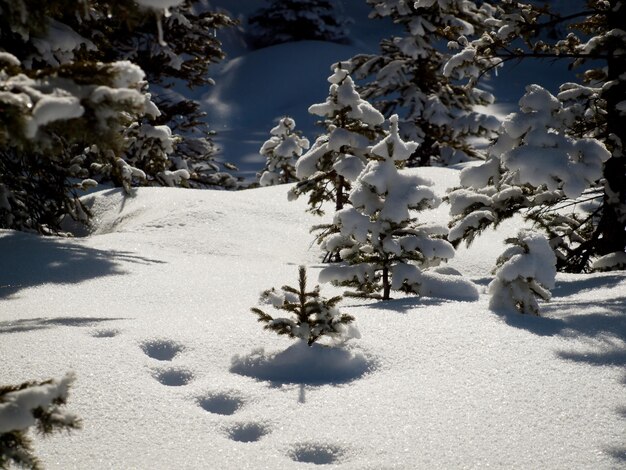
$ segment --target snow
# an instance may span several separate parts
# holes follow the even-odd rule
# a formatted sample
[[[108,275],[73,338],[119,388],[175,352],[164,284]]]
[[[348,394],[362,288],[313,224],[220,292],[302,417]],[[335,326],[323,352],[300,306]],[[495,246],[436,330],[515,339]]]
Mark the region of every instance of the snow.
[[[32,114],[27,122],[25,133],[28,138],[33,138],[36,134],[39,127],[58,120],[65,120],[80,117],[84,113],[84,109],[77,97],[73,96],[55,96],[45,95],[39,99],[32,110]]]
[[[59,399],[65,400],[68,395],[68,389],[74,379],[73,374],[69,374],[60,380],[54,380],[50,383],[33,386],[26,389],[8,393],[3,397],[3,401],[0,405],[0,434],[18,430],[23,431],[36,424],[36,419],[32,411],[40,407],[50,413],[60,422],[72,422],[74,417],[55,406],[55,401]]]
[[[517,217],[486,230],[470,247],[460,246],[450,264],[409,276],[420,282],[419,297],[395,293],[389,302],[347,298],[338,307],[355,318],[360,335],[339,348],[309,347],[264,330],[250,312],[264,288],[295,284],[298,264],[307,266],[312,282],[325,266],[308,229],[322,220],[306,213],[306,200],[288,201],[289,184],[236,192],[141,188],[126,198],[120,190],[101,191],[85,198],[95,217],[92,231],[76,238],[45,237],[0,230],[0,385],[63,377],[71,370],[75,375],[66,410],[83,419],[83,430],[42,439],[34,435],[36,452],[48,469],[150,468],[155,469],[237,468],[343,468],[347,469],[414,468],[623,468],[626,464],[626,373],[626,276],[623,271],[583,275],[557,274],[550,302],[539,301],[542,318],[490,310],[487,289],[505,238],[517,235],[522,224]],[[238,162],[245,172],[257,172],[265,159],[257,152],[280,117],[290,114],[312,142],[318,132],[306,108],[327,96],[329,65],[363,51],[363,43],[350,46],[302,41],[231,57],[215,77],[217,85],[202,98],[226,160]],[[481,189],[499,175],[497,158],[463,169],[428,168],[401,172],[409,179],[428,178],[438,199],[460,181]],[[542,78],[546,64],[503,67],[494,86],[511,102],[517,102],[530,78],[560,84],[565,73],[555,66]],[[145,77],[130,62],[119,62],[117,88],[135,88]],[[448,224],[449,204],[419,213],[430,228]],[[252,11],[259,3],[255,0],[216,0],[210,3]],[[345,157],[340,171],[354,176],[364,168],[357,157]],[[596,261],[597,270],[624,262],[623,254],[613,254]],[[492,212],[474,213],[454,229],[461,231]],[[487,198],[458,192],[458,206]],[[343,291],[324,282],[320,289],[326,297]],[[0,100],[31,100],[24,93],[0,96]],[[12,57],[0,52],[0,60],[16,65]],[[364,277],[363,268],[355,265],[350,273]],[[357,23],[353,32],[375,26]],[[349,9],[371,9],[364,2]],[[0,410],[0,428],[8,422]]]
[[[262,329],[250,312],[264,288],[294,284],[299,263],[308,266],[311,283],[322,265],[308,229],[320,219],[305,213],[305,201],[287,202],[288,185],[235,192],[140,187],[130,198],[113,189],[86,197],[96,219],[91,235],[83,238],[53,238],[9,231],[0,234],[3,257],[0,275],[0,376],[5,384],[59,377],[71,370],[76,374],[66,410],[83,418],[83,430],[34,441],[36,451],[48,469],[117,468],[308,468],[304,463],[330,463],[329,468],[364,469],[393,468],[618,468],[624,466],[624,438],[626,323],[626,275],[622,272],[558,276],[551,303],[540,303],[544,318],[490,313],[485,288],[505,237],[518,233],[519,222],[507,221],[476,240],[470,249],[461,248],[449,265],[479,286],[479,299],[460,301],[462,290],[450,290],[448,299],[398,295],[388,302],[345,299],[338,308],[354,317],[362,338],[352,340],[342,349],[309,349]],[[439,197],[458,182],[458,169],[429,168],[418,171],[432,181]],[[434,223],[445,224],[448,206],[421,213]],[[342,291],[323,283],[320,292],[328,297]]]
[[[167,10],[168,8],[177,6],[183,3],[183,0],[136,0],[138,4],[147,8],[158,10],[162,9],[163,10]]]

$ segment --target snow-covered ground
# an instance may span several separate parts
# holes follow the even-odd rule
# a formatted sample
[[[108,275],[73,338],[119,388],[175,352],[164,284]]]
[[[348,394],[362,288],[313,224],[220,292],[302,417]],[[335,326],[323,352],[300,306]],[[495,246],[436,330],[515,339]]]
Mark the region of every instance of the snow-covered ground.
[[[236,192],[143,188],[127,199],[117,189],[89,196],[95,216],[93,232],[85,238],[61,239],[7,231],[1,232],[0,309],[0,376],[5,384],[61,376],[73,369],[77,377],[67,408],[83,417],[84,430],[36,441],[36,449],[48,469],[82,469],[313,468],[317,463],[345,469],[420,468],[574,468],[605,469],[626,467],[626,276],[623,272],[591,275],[558,275],[553,301],[543,305],[544,318],[490,313],[484,289],[505,236],[516,231],[515,221],[481,237],[470,250],[460,249],[451,264],[480,286],[481,298],[474,302],[435,299],[398,296],[388,303],[350,299],[341,303],[341,310],[354,316],[362,337],[351,341],[344,350],[307,351],[290,340],[263,330],[251,311],[263,289],[296,283],[297,265],[306,264],[313,284],[321,267],[320,254],[307,230],[320,220],[305,213],[305,201],[287,202],[288,185]],[[458,170],[430,168],[415,170],[435,181],[439,195],[457,182]],[[426,213],[431,220],[446,221],[447,206]],[[338,289],[322,284],[322,295],[337,294]]]
[[[251,182],[266,161],[259,153],[260,146],[269,138],[269,132],[284,115],[295,119],[297,127],[312,143],[323,129],[316,124],[318,118],[308,113],[308,106],[324,101],[328,93],[327,77],[332,73],[331,65],[362,53],[379,54],[379,42],[383,38],[406,33],[388,19],[367,19],[372,8],[363,0],[339,0],[333,4],[342,15],[351,19],[349,36],[352,44],[345,45],[316,41],[304,41],[282,44],[253,51],[247,49],[243,32],[247,16],[266,4],[261,0],[211,0],[212,7],[224,9],[241,22],[241,27],[222,30],[217,33],[227,55],[226,60],[212,68],[211,75],[216,81],[216,86],[194,92],[201,104],[211,128],[216,134],[214,140],[218,147],[220,160],[234,163],[241,170],[236,173]],[[523,63],[513,62],[498,70],[496,75],[480,85],[496,95],[498,101],[487,111],[503,116],[515,110],[517,102],[523,95],[527,84],[538,83],[553,93],[558,92],[558,84],[573,79],[572,72],[568,71],[566,62],[530,60]],[[573,0],[558,0],[560,10],[567,11]]]
[[[309,228],[321,220],[305,213],[305,200],[287,202],[288,185],[235,192],[142,188],[127,199],[116,189],[88,196],[95,218],[92,232],[73,239],[44,237],[10,231],[0,231],[0,385],[62,377],[68,370],[77,373],[67,408],[83,417],[83,430],[35,442],[36,451],[48,469],[250,469],[315,468],[316,463],[345,469],[424,468],[626,468],[626,274],[558,275],[552,302],[542,305],[543,318],[490,313],[485,290],[505,238],[516,233],[520,221],[510,221],[480,237],[470,249],[461,248],[450,264],[478,285],[481,295],[476,302],[462,302],[453,290],[447,300],[398,296],[387,303],[347,299],[341,305],[342,311],[354,316],[361,335],[342,349],[306,349],[264,330],[250,311],[263,289],[295,284],[299,265],[307,265],[311,285],[323,265]],[[312,142],[318,132],[307,106],[325,101],[331,63],[371,49],[383,27],[363,22],[363,5],[341,0],[345,15],[356,17],[351,46],[312,42],[285,44],[249,53],[231,36],[228,61],[215,71],[216,87],[199,93],[226,160],[239,164],[247,177],[253,176],[265,163],[258,150],[278,118],[289,113]],[[540,77],[543,84],[558,79],[538,66],[518,66],[505,69],[493,84],[504,112],[522,95],[523,85]],[[457,169],[428,168],[415,171],[434,180],[439,195],[458,183]],[[237,14],[250,12],[261,3],[257,0],[213,0],[215,5],[238,7]],[[431,220],[447,224],[447,205],[424,214]],[[328,297],[342,291],[322,284],[322,294]]]

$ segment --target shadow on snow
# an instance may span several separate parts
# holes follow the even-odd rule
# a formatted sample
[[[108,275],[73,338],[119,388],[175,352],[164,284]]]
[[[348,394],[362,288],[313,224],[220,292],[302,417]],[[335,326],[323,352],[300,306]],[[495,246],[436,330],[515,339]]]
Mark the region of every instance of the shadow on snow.
[[[590,346],[586,349],[566,350],[557,351],[557,356],[565,360],[602,367],[618,367],[622,372],[626,367],[626,297],[618,287],[626,279],[624,275],[604,274],[585,279],[567,280],[559,282],[553,292],[553,297],[551,301],[542,305],[542,317],[500,312],[497,313],[508,325],[525,330],[540,336],[560,336],[565,338],[582,339]],[[600,300],[571,300],[571,296],[591,292],[602,289],[610,293]],[[626,462],[626,447],[618,446],[605,449],[615,460]],[[615,411],[626,420],[626,406]],[[558,316],[562,310],[578,312],[565,316]],[[622,379],[622,384],[626,386],[626,373]]]
[[[72,284],[99,277],[124,274],[125,272],[118,264],[122,262],[141,263],[146,264],[162,262],[142,257],[130,252],[102,250],[87,247],[69,238],[56,238],[18,232],[7,231],[0,234],[0,252],[2,256],[0,275],[0,299],[9,298],[21,289],[49,283],[60,284]]]
[[[375,361],[364,356],[363,354],[339,347],[328,347],[316,344],[309,347],[305,342],[299,341],[282,352],[267,353],[261,348],[254,350],[251,354],[233,357],[230,371],[237,374],[251,377],[258,380],[269,381],[274,385],[281,384],[300,384],[313,385],[340,384],[353,381],[372,371],[376,366]]]
[[[77,317],[58,317],[56,318],[37,318],[8,321],[4,321],[0,322],[0,334],[27,332],[52,328],[58,326],[81,327],[86,327],[95,326],[102,322],[121,320],[125,318],[99,318]]]

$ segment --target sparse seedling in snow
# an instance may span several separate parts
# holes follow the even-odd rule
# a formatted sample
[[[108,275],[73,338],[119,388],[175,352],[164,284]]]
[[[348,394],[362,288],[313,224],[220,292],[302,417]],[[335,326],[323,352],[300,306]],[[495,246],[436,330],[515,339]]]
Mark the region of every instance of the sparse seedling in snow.
[[[50,380],[42,382],[28,382],[15,386],[0,386],[0,468],[7,469],[14,465],[23,468],[37,470],[43,468],[39,459],[35,456],[32,445],[32,441],[27,434],[30,428],[35,427],[38,433],[45,436],[57,431],[78,429],[81,425],[79,418],[65,411],[61,407],[66,404],[69,389],[74,379],[73,374],[69,374],[60,380]]]
[[[495,271],[496,278],[491,282],[488,289],[491,296],[490,305],[491,310],[516,310],[524,314],[539,315],[539,307],[537,299],[549,300],[551,296],[550,290],[554,287],[556,272],[556,257],[546,238],[542,235],[528,230],[522,230],[516,238],[507,239],[507,243],[511,245],[498,259]]]
[[[281,317],[275,318],[256,307],[250,310],[259,317],[258,321],[266,324],[263,329],[274,331],[280,335],[287,335],[291,338],[296,338],[305,341],[310,346],[323,336],[338,338],[342,337],[345,332],[344,326],[354,321],[354,317],[340,313],[336,306],[342,299],[341,295],[328,299],[321,297],[318,285],[311,291],[307,291],[306,282],[306,270],[304,266],[299,266],[299,282],[298,289],[288,286],[283,286],[280,293],[273,288],[262,292],[261,299],[264,303],[268,303],[277,309],[286,311],[294,316],[290,318]]]

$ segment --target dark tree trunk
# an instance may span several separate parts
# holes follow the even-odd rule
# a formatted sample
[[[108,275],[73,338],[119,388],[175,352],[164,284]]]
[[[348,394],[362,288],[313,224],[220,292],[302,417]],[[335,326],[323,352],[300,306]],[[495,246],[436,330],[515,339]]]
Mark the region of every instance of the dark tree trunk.
[[[598,255],[604,255],[615,252],[623,252],[626,247],[626,158],[624,154],[624,147],[626,143],[626,116],[618,111],[617,104],[626,98],[626,61],[623,56],[623,46],[616,46],[612,48],[613,54],[607,61],[608,71],[608,81],[615,83],[604,91],[603,97],[607,102],[607,145],[613,156],[606,162],[604,167],[605,189],[601,219],[596,229],[598,242],[594,250]],[[626,3],[618,0],[611,0],[611,13],[608,17],[608,30],[617,29],[622,29],[626,23]],[[617,37],[616,42],[622,40]]]
[[[388,300],[390,299],[390,295],[391,285],[389,279],[389,270],[388,266],[384,266],[383,269],[382,277],[383,285],[383,300]]]
[[[336,211],[343,209],[344,204],[345,190],[345,186],[346,186],[344,177],[340,175],[337,176],[336,199]]]

